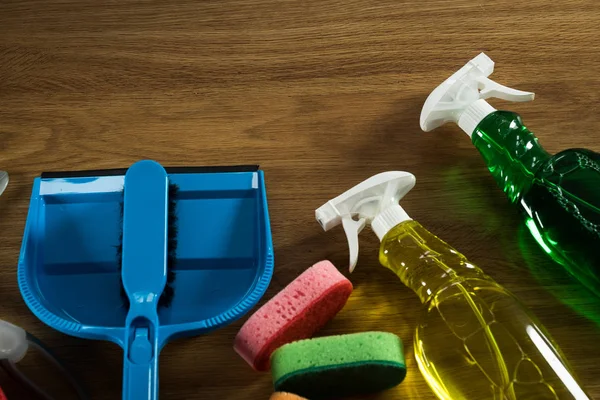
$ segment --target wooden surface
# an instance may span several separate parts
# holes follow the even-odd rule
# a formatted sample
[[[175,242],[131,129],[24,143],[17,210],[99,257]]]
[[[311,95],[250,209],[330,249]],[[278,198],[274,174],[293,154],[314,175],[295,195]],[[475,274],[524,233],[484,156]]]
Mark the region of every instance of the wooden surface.
[[[418,183],[402,203],[411,216],[457,248],[522,299],[550,330],[593,397],[600,398],[600,300],[593,298],[541,253],[525,230],[515,210],[507,204],[466,135],[453,125],[425,134],[418,128],[422,103],[435,86],[482,50],[496,61],[496,81],[537,94],[534,103],[492,104],[518,112],[550,153],[574,146],[600,150],[600,49],[599,45],[600,3],[595,0],[533,1],[433,0],[348,0],[94,1],[0,1],[0,168],[10,171],[11,183],[0,199],[0,318],[16,323],[42,338],[73,368],[96,399],[120,399],[122,352],[112,344],[75,339],[51,330],[34,317],[21,299],[16,282],[17,262],[33,178],[43,171],[124,167],[148,157],[168,165],[223,165],[259,162],[266,175],[277,267],[264,302],[314,262],[328,258],[346,273],[348,250],[341,228],[325,234],[314,219],[314,208],[373,174],[394,168],[415,173]],[[420,306],[418,298],[377,263],[377,239],[367,230],[362,234],[359,266],[351,278],[356,288],[346,307],[321,334],[334,334],[375,329],[395,331],[405,341],[409,375],[401,385],[372,399],[434,399],[414,362],[412,337]],[[210,335],[173,342],[160,355],[160,399],[266,400],[272,391],[270,376],[255,373],[232,351],[232,341],[243,320]],[[63,399],[70,398],[61,381],[33,355],[23,364],[29,374]],[[28,395],[0,373],[0,383],[11,399],[26,399]]]

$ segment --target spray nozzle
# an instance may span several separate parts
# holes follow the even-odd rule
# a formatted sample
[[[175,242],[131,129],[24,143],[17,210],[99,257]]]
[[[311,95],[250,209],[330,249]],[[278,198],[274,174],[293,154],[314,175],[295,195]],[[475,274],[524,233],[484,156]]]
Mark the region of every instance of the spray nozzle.
[[[359,247],[358,235],[366,225],[370,224],[381,241],[387,232],[399,223],[411,219],[398,203],[414,186],[416,179],[411,173],[400,171],[390,171],[375,175],[350,189],[339,196],[329,201],[315,211],[316,218],[324,230],[327,231],[341,223],[347,236],[350,254],[350,272],[354,271],[358,258]]]
[[[424,104],[420,118],[420,125],[422,130],[427,132],[439,127],[448,122],[457,123],[470,136],[483,117],[496,110],[484,100],[490,98],[497,98],[509,101],[522,102],[534,100],[534,93],[517,90],[502,85],[488,78],[494,70],[494,62],[485,54],[481,53],[466,64],[435,89],[429,96]]]

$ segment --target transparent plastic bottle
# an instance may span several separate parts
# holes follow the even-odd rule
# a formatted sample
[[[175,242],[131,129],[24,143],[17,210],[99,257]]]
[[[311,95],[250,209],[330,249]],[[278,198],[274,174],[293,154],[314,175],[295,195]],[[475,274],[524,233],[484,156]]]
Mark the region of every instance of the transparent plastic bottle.
[[[523,124],[517,113],[496,110],[486,100],[495,97],[510,101],[531,101],[535,97],[533,93],[516,90],[499,84],[487,77],[493,72],[494,62],[483,53],[471,60],[431,92],[422,109],[420,124],[423,131],[429,131],[453,121],[468,135],[482,156],[488,169],[509,200],[519,208],[523,215],[527,228],[543,250],[596,295],[600,296],[600,195],[600,154],[586,149],[569,149],[552,156],[539,145],[538,140]]]
[[[383,266],[393,271],[405,285],[414,291],[423,303],[423,309],[414,338],[415,356],[421,372],[436,395],[443,400],[471,399],[476,400],[581,400],[590,399],[579,383],[563,355],[543,327],[518,299],[453,248],[412,219],[398,203],[414,186],[416,179],[412,174],[401,171],[388,171],[371,177],[324,204],[316,210],[316,219],[325,231],[342,224],[347,237],[350,254],[350,272],[356,266],[359,251],[358,234],[369,224],[381,242],[379,260]]]
[[[409,220],[399,224],[388,232],[382,240],[379,257],[381,264],[393,271],[402,281],[418,295],[424,306],[414,339],[415,356],[420,369],[430,387],[440,399],[454,400],[461,399],[492,400],[534,399],[538,400],[589,399],[563,356],[543,327],[516,297],[493,280],[456,250],[425,229],[417,221]]]
[[[471,140],[482,156],[492,176],[511,202],[519,207],[525,219],[527,227],[546,253],[565,268],[591,291],[600,297],[600,201],[600,154],[586,149],[569,149],[552,156],[539,145],[536,137],[523,124],[518,114],[505,111],[496,111],[485,117],[477,126]]]

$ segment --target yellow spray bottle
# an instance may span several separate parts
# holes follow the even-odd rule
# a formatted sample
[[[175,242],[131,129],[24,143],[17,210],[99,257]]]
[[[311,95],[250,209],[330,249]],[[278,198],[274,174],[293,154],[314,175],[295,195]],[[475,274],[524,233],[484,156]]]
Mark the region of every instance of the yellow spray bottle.
[[[564,399],[590,399],[578,381],[560,350],[534,316],[516,297],[471,263],[463,255],[410,218],[398,202],[414,187],[415,178],[412,174],[400,171],[391,171],[375,175],[325,204],[316,211],[316,218],[325,231],[342,224],[348,240],[350,255],[350,272],[356,265],[359,251],[358,234],[369,224],[381,242],[379,257],[380,263],[394,272],[404,284],[414,291],[423,303],[423,312],[414,337],[415,356],[420,369],[430,387],[440,399],[508,400],[525,399],[547,400]]]

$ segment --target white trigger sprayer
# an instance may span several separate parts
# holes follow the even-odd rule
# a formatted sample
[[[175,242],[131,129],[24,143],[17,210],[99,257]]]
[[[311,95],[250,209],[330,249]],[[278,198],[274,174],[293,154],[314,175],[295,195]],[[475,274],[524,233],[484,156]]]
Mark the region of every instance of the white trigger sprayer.
[[[481,53],[466,64],[436,88],[429,96],[424,104],[420,118],[420,125],[422,130],[427,132],[439,127],[448,122],[457,123],[470,137],[481,120],[496,110],[484,99],[497,98],[509,101],[520,102],[533,101],[534,93],[517,90],[502,85],[488,78],[494,70],[494,62],[486,54]]]
[[[416,181],[415,176],[410,173],[402,171],[390,171],[375,175],[350,189],[339,196],[329,201],[315,211],[315,217],[325,231],[342,224],[347,237],[350,255],[349,269],[351,273],[357,264],[359,249],[358,235],[366,225],[371,225],[373,230],[381,240],[390,229],[402,222],[411,219],[398,203],[414,186]]]

